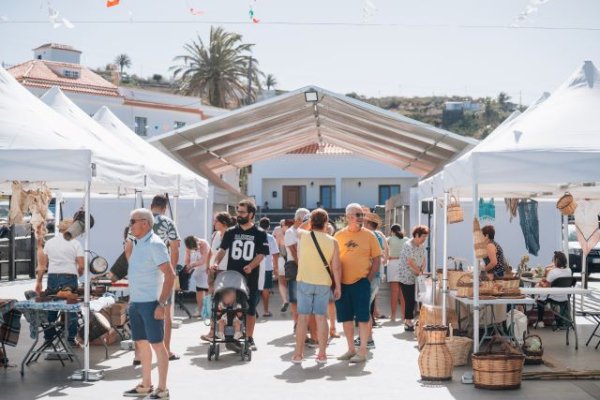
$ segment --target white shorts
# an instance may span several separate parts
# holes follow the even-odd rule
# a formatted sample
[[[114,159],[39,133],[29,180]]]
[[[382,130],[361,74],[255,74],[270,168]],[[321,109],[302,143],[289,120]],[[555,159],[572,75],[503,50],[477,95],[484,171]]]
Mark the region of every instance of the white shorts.
[[[398,259],[388,260],[386,281],[389,282],[400,282],[400,260]]]

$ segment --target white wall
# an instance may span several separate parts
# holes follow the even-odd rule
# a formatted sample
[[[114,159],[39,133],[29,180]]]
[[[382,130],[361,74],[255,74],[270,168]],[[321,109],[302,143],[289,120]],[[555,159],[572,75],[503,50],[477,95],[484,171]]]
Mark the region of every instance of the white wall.
[[[122,252],[123,232],[129,221],[129,214],[136,206],[133,197],[124,198],[92,197],[90,206],[91,214],[95,220],[95,224],[90,233],[90,249],[106,258],[111,265]],[[204,200],[179,199],[177,203],[177,227],[183,243],[180,248],[180,263],[183,263],[184,249],[183,240],[186,236],[195,235],[204,238],[208,237],[205,227],[204,210]],[[82,197],[64,197],[63,211],[66,217],[70,217],[83,206]],[[149,208],[152,197],[144,198],[144,205]]]
[[[39,54],[42,60],[47,60],[59,62],[78,64],[80,63],[80,59],[81,53],[67,50],[52,48],[48,47],[34,51],[34,59],[38,59]]]
[[[551,262],[554,251],[562,249],[561,236],[561,217],[555,206],[555,202],[545,202],[538,202],[539,238],[540,249],[537,257],[530,254],[530,265],[540,264],[545,265]],[[510,222],[503,200],[495,202],[496,218],[492,224],[496,232],[495,239],[502,247],[509,262],[513,267],[517,266],[523,255],[528,254],[518,216]],[[465,216],[465,222],[448,225],[448,256],[464,258],[470,261],[473,259],[472,212],[471,202],[470,201],[461,201]],[[436,247],[436,263],[440,269],[443,261],[443,209],[438,206],[436,210],[437,214],[437,225],[438,229]],[[416,213],[411,212],[411,227],[416,225]],[[421,224],[427,224],[427,215],[422,214]],[[411,210],[416,210],[416,205],[411,204]],[[482,227],[487,223],[482,221]]]
[[[400,184],[402,192],[406,190],[417,182],[417,177],[401,169],[353,155],[303,155],[288,154],[254,163],[248,186],[248,193],[256,198],[257,204],[261,205],[268,200],[270,208],[280,208],[282,204],[281,185],[306,185],[307,191],[307,207],[313,207],[319,199],[319,185],[337,185],[338,180],[342,187],[341,208],[351,201],[356,201],[372,206],[378,204],[378,196],[377,185],[382,184]],[[278,196],[275,200],[271,195],[274,190],[278,191]],[[314,182],[314,187],[310,186],[310,181]],[[361,188],[356,184],[361,180]]]

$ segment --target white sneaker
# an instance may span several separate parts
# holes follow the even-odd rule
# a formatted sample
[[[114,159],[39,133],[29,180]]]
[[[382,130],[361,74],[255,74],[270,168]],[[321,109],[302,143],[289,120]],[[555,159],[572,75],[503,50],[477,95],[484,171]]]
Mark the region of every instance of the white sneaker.
[[[241,331],[238,331],[234,333],[233,337],[235,340],[239,340],[243,335]]]
[[[539,321],[538,323],[537,321],[536,328],[545,328],[545,325],[543,321]]]

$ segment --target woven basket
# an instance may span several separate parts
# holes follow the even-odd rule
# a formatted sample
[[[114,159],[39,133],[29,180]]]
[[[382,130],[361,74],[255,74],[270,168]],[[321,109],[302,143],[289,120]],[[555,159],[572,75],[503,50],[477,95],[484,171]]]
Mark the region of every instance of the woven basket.
[[[418,362],[422,380],[429,381],[444,381],[451,380],[453,368],[452,356],[448,348],[445,343],[446,339],[447,327],[442,325],[427,325],[423,327],[426,337],[426,343],[419,355]]]
[[[415,337],[417,338],[419,351],[420,351],[427,342],[427,337],[424,331],[421,327],[428,325],[442,325],[443,311],[440,306],[428,305],[423,305],[419,312],[419,317],[417,322],[415,325]],[[447,320],[449,324],[458,325],[458,318],[456,312],[453,310],[447,309]]]
[[[469,274],[461,276],[457,283],[457,296],[460,297],[472,297],[473,295],[473,282]]]
[[[464,221],[464,212],[462,207],[455,196],[451,194],[449,203],[447,207],[447,220],[448,224],[452,224],[457,223]]]
[[[475,254],[478,259],[487,257],[487,251],[485,238],[481,230],[478,218],[473,218],[473,235]]]
[[[448,290],[456,290],[458,281],[463,275],[471,275],[470,273],[462,271],[454,270],[449,270],[447,271],[448,283]],[[440,288],[442,287],[443,283],[443,275],[442,270],[438,269],[437,271],[438,275],[438,282],[440,282]]]
[[[525,356],[525,365],[535,365],[543,363],[543,353],[542,340],[540,336],[536,335],[528,335],[525,339],[522,348],[523,352]],[[540,349],[536,351],[530,349],[531,341],[535,338],[539,339],[540,345]]]
[[[519,289],[520,285],[520,277],[516,277],[512,276],[514,277],[505,277],[496,279],[495,282],[501,286],[504,289],[510,290]]]
[[[476,388],[484,389],[499,390],[517,389],[521,387],[522,373],[525,356],[517,349],[504,340],[494,336],[490,342],[486,351],[473,354],[472,358],[472,362],[474,373],[474,384]],[[502,343],[503,349],[496,352],[492,350],[493,343]]]
[[[494,281],[480,281],[479,286],[479,291],[480,295],[492,295],[494,292]]]
[[[571,215],[576,211],[577,205],[572,195],[567,191],[557,202],[556,206],[562,215]]]
[[[418,348],[420,352],[423,348],[426,342],[426,337],[424,332],[420,323],[420,321],[416,321],[415,325],[415,329],[414,333],[416,338],[417,338]]]
[[[449,327],[450,336],[446,338],[446,344],[451,354],[453,362],[453,366],[459,366],[466,365],[468,361],[468,358],[473,341],[473,340],[467,337],[457,336],[453,336],[453,331],[452,324],[450,324]]]

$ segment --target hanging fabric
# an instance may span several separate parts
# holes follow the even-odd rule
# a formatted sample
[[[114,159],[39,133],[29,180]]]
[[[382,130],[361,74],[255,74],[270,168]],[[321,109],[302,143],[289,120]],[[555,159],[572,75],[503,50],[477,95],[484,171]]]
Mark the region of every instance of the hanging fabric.
[[[522,230],[524,237],[526,248],[530,254],[537,256],[540,248],[539,241],[539,230],[538,209],[538,205],[537,201],[524,199],[519,201],[518,206],[518,210],[521,230]]]
[[[589,253],[600,240],[600,233],[598,219],[598,215],[600,211],[600,201],[596,200],[578,200],[577,207],[574,212],[576,229],[578,241],[585,256],[587,256]]]
[[[505,201],[506,209],[509,214],[509,222],[512,222],[513,218],[517,218],[517,211],[519,198],[506,198],[504,199]]]
[[[493,222],[495,219],[495,207],[494,200],[492,197],[489,201],[485,201],[482,197],[479,200],[479,219],[483,222]]]

